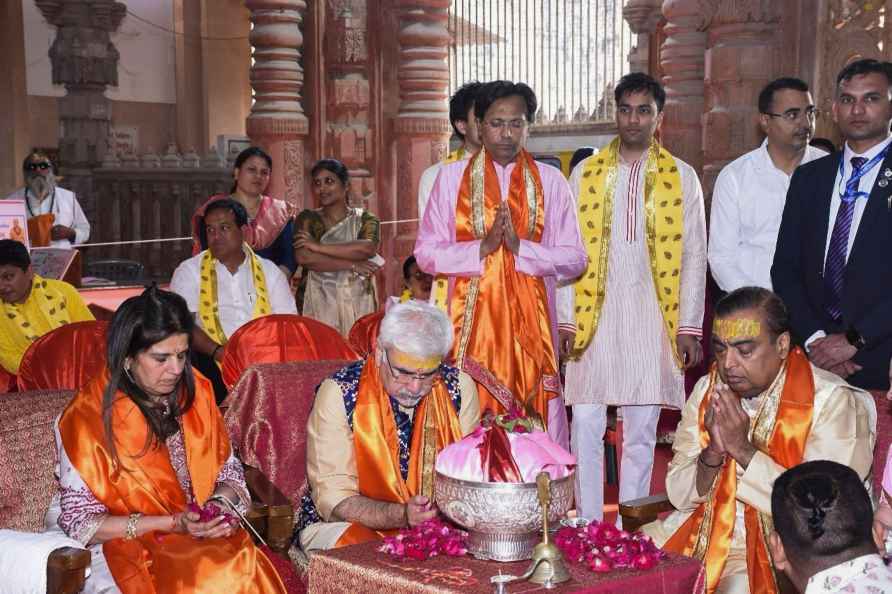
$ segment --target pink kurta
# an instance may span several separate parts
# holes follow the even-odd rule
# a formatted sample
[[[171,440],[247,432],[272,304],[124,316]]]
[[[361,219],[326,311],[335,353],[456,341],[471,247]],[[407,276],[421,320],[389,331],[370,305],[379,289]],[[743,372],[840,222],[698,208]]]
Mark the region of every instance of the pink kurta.
[[[537,163],[544,194],[545,219],[541,243],[521,239],[518,253],[515,257],[517,271],[533,276],[542,277],[546,288],[552,335],[555,353],[559,352],[557,341],[557,319],[555,295],[557,283],[573,279],[585,270],[587,257],[580,238],[576,214],[569,186],[559,170],[546,164]],[[469,161],[460,161],[442,166],[435,183],[419,229],[415,252],[419,267],[428,274],[448,276],[450,304],[455,277],[474,277],[484,273],[479,255],[480,240],[456,242],[455,215],[458,195],[463,173]],[[562,399],[556,398],[550,402],[548,431],[554,440],[566,447],[568,440],[567,421]],[[515,164],[504,167],[494,162],[503,201],[507,197],[510,180]]]

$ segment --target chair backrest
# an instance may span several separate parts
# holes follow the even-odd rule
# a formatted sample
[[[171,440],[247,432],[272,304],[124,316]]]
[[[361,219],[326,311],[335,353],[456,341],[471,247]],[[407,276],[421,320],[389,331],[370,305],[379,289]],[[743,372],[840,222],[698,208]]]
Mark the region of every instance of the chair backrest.
[[[348,342],[351,348],[361,357],[367,357],[375,347],[380,328],[384,315],[385,311],[377,311],[366,315],[358,319],[351,328],[348,334]]]
[[[25,353],[21,361],[17,382],[19,391],[39,390],[79,389],[94,375],[103,369],[106,359],[106,334],[108,322],[95,320],[67,324],[53,330],[34,341]]]
[[[255,319],[242,326],[229,339],[224,350],[221,375],[227,388],[231,389],[245,370],[251,365],[259,363],[270,363],[292,361],[358,359],[357,355],[335,328],[310,318],[291,314],[274,314]]]
[[[886,392],[874,390],[870,392],[874,397],[877,414],[876,441],[874,452],[873,475],[874,495],[881,494],[883,473],[892,440],[892,403],[886,397]]]
[[[75,392],[68,390],[17,392],[4,395],[0,400],[0,528],[33,532],[42,531],[45,515],[57,487],[54,475],[56,457],[54,433],[54,423]]]
[[[105,259],[101,260],[94,260],[87,263],[86,268],[86,275],[102,278],[116,282],[137,281],[143,280],[144,276],[144,267],[142,263],[133,260],[123,259]]]
[[[306,477],[306,425],[315,397],[316,388],[326,378],[349,363],[349,359],[260,364],[249,367],[231,391],[223,406],[227,408],[224,418],[234,447],[243,462],[259,469],[297,507],[305,489]]]

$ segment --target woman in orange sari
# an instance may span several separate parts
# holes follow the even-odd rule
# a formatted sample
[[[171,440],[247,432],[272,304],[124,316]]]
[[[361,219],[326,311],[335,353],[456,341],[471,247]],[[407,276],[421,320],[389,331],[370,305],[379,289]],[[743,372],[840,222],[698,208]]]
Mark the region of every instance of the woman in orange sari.
[[[57,429],[60,491],[47,517],[70,537],[89,546],[93,553],[92,571],[85,591],[134,593],[263,592],[278,593],[286,591],[268,558],[253,544],[248,534],[226,514],[207,518],[213,508],[246,510],[249,502],[242,466],[234,456],[208,380],[192,372],[189,357],[193,320],[181,296],[153,288],[125,301],[115,314],[108,332],[107,368],[79,391],[59,418]]]

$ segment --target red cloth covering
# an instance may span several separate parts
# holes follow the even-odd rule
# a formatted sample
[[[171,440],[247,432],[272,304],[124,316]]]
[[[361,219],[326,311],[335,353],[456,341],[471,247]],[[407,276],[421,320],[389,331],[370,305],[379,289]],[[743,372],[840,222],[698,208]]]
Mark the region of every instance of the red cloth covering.
[[[362,358],[368,357],[376,346],[381,323],[385,314],[385,310],[381,310],[368,314],[358,319],[351,328],[348,334],[348,340],[349,344],[358,355]]]
[[[0,394],[17,391],[16,390],[17,377],[9,373],[2,367],[0,367]]]
[[[237,330],[230,338],[225,347],[222,365],[222,378],[227,387],[231,389],[245,370],[251,365],[259,363],[273,363],[290,361],[353,360],[358,358],[355,352],[340,335],[338,331],[325,324],[307,317],[289,314],[273,314],[250,321]]]
[[[876,495],[882,492],[883,469],[886,465],[886,459],[892,439],[892,403],[886,397],[886,391],[874,390],[870,391],[874,398],[877,413],[876,442],[874,452],[873,475],[873,491]]]
[[[106,358],[106,334],[109,322],[101,321],[83,321],[64,325],[51,331],[34,341],[25,353],[21,361],[17,383],[19,391],[68,389],[76,390],[84,386],[89,379],[105,368]]]
[[[298,508],[306,486],[306,424],[314,401],[316,388],[324,379],[351,361],[338,360],[334,361],[306,361],[255,365],[248,368],[222,405],[227,408],[224,419],[233,445],[244,463],[257,468]]]
[[[311,556],[309,570],[309,591],[319,594],[351,594],[361,592],[385,592],[389,594],[428,593],[451,594],[491,594],[494,590],[489,578],[500,573],[517,576],[523,574],[529,565],[529,561],[507,563],[478,560],[471,557],[436,556],[423,561],[401,560],[377,551],[381,542],[372,542],[319,552]],[[572,579],[547,592],[564,593],[611,594],[622,592],[656,594],[702,594],[705,590],[705,574],[702,563],[692,558],[672,554],[650,570],[615,570],[608,573],[595,573],[578,563],[566,563]],[[541,586],[522,581],[508,584],[508,592],[546,592]]]

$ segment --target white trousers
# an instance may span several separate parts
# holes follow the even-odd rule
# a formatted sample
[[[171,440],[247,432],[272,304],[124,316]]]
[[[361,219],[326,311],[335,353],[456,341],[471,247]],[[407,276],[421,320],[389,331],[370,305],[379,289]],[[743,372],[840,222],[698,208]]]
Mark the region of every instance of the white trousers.
[[[580,404],[572,406],[573,412],[571,426],[571,449],[577,460],[575,491],[577,516],[590,520],[603,520],[604,498],[604,439],[607,417],[607,406],[600,404]],[[656,429],[661,406],[620,406],[623,423],[623,439],[619,475],[620,479],[619,502],[626,501],[649,495],[656,438]]]

